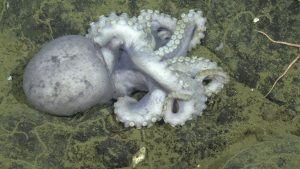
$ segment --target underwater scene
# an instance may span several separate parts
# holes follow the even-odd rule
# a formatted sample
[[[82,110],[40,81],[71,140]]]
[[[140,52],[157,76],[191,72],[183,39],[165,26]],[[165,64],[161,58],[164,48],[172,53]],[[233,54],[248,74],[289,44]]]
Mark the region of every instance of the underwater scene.
[[[140,0],[0,0],[0,169],[300,169],[300,0],[258,0],[254,1],[240,0],[233,1],[229,0],[162,0],[156,1]]]

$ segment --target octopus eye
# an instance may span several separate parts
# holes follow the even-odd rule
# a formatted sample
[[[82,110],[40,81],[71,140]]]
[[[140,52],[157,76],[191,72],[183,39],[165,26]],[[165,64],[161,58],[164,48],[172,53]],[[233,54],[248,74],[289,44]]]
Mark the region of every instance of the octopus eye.
[[[177,113],[179,110],[179,105],[177,100],[176,101],[175,99],[172,107],[172,111],[173,113]]]
[[[124,52],[125,51],[124,47],[120,47],[119,50],[119,52]]]
[[[203,85],[206,86],[210,84],[212,82],[212,78],[207,76],[207,77],[204,78],[202,82]]]
[[[166,30],[164,28],[160,27],[157,29],[157,32],[162,32],[160,31]]]

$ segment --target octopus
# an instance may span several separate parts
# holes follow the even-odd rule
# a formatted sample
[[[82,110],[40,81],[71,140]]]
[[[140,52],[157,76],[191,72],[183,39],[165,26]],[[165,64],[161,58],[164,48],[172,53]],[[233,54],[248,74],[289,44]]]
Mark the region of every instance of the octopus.
[[[186,57],[188,51],[200,43],[200,39],[204,38],[205,24],[206,19],[202,15],[201,11],[190,10],[187,14],[182,14],[179,20],[168,15],[151,10],[142,10],[139,16],[129,18],[126,13],[119,15],[112,13],[107,17],[101,16],[98,21],[90,24],[90,28],[87,37],[100,46],[101,52],[109,70],[111,79],[114,85],[114,93],[113,98],[117,99],[114,105],[114,111],[117,120],[125,124],[127,126],[140,128],[143,126],[150,126],[157,121],[162,119],[173,126],[182,125],[195,116],[199,116],[206,107],[205,103],[208,96],[219,91],[228,80],[228,76],[223,71],[217,64],[206,59],[195,57]],[[139,100],[131,97],[132,93],[136,91],[143,91],[148,92]]]
[[[201,11],[190,10],[187,14],[182,14],[180,20],[155,10],[142,10],[139,16],[130,17],[125,13],[120,14],[112,13],[108,16],[100,16],[98,21],[91,23],[86,37],[73,36],[59,38],[43,48],[27,66],[24,75],[23,88],[28,99],[37,109],[56,115],[69,116],[79,111],[83,111],[97,103],[103,103],[115,98],[114,111],[117,121],[124,123],[125,127],[149,127],[158,121],[163,120],[173,126],[184,125],[186,121],[201,115],[206,106],[207,98],[214,93],[218,93],[229,79],[227,74],[214,62],[207,59],[195,56],[187,56],[187,53],[199,44],[204,35],[206,20],[203,16]],[[55,61],[56,67],[61,68],[63,64],[71,62],[58,72],[51,64],[49,67],[50,57]],[[138,91],[147,93],[140,99],[136,99],[132,94]],[[56,73],[53,80],[47,81],[53,74],[48,75],[49,70]],[[85,61],[77,56],[86,56]],[[80,70],[83,63],[86,71]],[[89,74],[93,74],[93,78],[88,78]],[[57,54],[51,55],[55,49]],[[55,91],[55,95],[51,95],[51,91]],[[69,113],[65,107],[70,107]],[[45,66],[38,66],[41,62]],[[64,72],[72,72],[70,80],[70,74]],[[46,67],[48,72],[43,72]],[[48,102],[43,102],[44,97]],[[44,77],[46,73],[49,77]],[[46,82],[51,84],[47,86]],[[97,69],[100,65],[101,69]]]

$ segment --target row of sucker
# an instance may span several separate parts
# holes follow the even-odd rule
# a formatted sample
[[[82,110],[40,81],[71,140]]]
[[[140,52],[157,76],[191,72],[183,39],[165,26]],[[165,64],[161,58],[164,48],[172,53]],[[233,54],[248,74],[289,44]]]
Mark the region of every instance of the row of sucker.
[[[195,56],[188,57],[178,56],[167,60],[169,70],[177,72],[183,72],[188,76],[194,79],[200,83],[204,83],[205,79],[211,83],[203,84],[206,91],[205,92],[207,96],[209,96],[213,93],[218,93],[229,80],[228,75],[224,72],[222,68],[217,66],[217,63],[216,63],[204,58]]]
[[[127,43],[128,45],[131,44],[139,46],[145,46],[149,48],[153,48],[154,44],[153,39],[150,35],[151,32],[149,28],[144,24],[147,24],[143,22],[139,22],[137,18],[133,17],[129,18],[127,13],[123,13],[120,15],[115,14],[117,13],[112,13],[108,16],[100,16],[98,22],[93,22],[90,24],[90,28],[86,37],[92,40],[101,46],[103,46],[109,41],[113,38],[119,37],[117,38],[123,37],[118,34],[123,34],[123,36],[134,37],[135,37],[136,41],[134,41],[130,39],[132,38],[121,38],[123,41],[130,40],[130,43]]]
[[[167,55],[173,55],[174,51],[176,54],[176,51],[182,49],[178,46],[182,46],[186,45],[181,43],[189,43],[188,46],[188,50],[190,50],[200,43],[200,39],[204,38],[204,33],[203,33],[206,29],[204,25],[206,19],[202,17],[202,13],[203,12],[199,11],[190,10],[188,14],[183,14],[182,13],[181,18],[182,19],[177,22],[175,30],[171,37],[170,41],[164,46],[155,51],[155,53],[161,57],[165,57]],[[189,42],[185,41],[187,37],[192,36]],[[192,32],[189,28],[192,27]]]

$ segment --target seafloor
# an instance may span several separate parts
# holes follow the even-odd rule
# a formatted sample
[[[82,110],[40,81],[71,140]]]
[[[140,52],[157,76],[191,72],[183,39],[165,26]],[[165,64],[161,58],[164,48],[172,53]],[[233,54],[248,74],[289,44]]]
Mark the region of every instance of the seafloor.
[[[262,30],[275,39],[299,44],[300,30],[300,2],[296,0],[222,0],[217,1],[177,0],[161,0],[157,2],[142,0],[0,0],[0,169],[97,169],[132,168],[132,157],[142,147],[146,147],[146,158],[135,167],[143,169],[192,169],[196,168],[207,169],[276,169],[280,168],[291,169],[299,169],[300,163],[300,62],[295,63],[286,75],[278,83],[268,97],[264,97],[276,79],[299,53],[299,49],[272,43],[255,30]],[[188,54],[206,57],[218,62],[229,74],[231,79],[221,93],[210,98],[203,116],[189,121],[182,127],[172,127],[162,122],[156,124],[150,128],[137,129],[133,128],[124,128],[122,124],[116,122],[112,109],[112,104],[98,106],[70,118],[54,117],[37,111],[27,104],[22,89],[22,76],[24,67],[31,57],[40,49],[43,44],[61,35],[74,34],[85,35],[91,21],[96,21],[99,16],[108,14],[113,11],[137,15],[140,9],[155,9],[176,16],[191,9],[202,10],[207,19],[207,30],[201,45]],[[259,18],[258,22],[253,22],[254,18]]]

